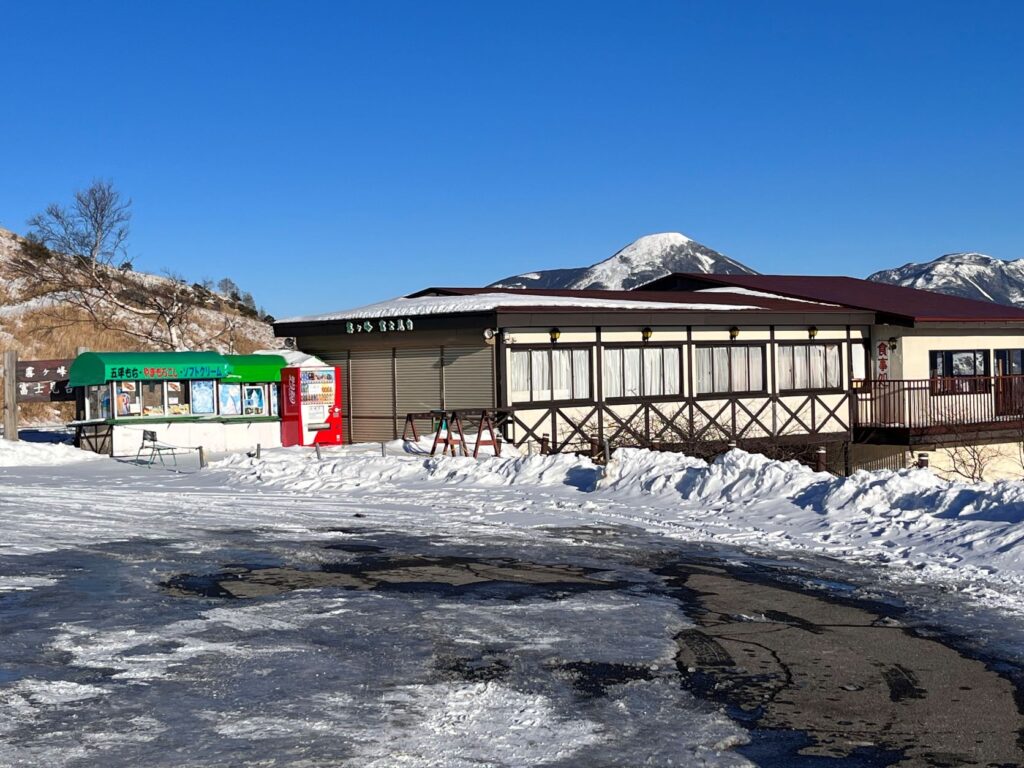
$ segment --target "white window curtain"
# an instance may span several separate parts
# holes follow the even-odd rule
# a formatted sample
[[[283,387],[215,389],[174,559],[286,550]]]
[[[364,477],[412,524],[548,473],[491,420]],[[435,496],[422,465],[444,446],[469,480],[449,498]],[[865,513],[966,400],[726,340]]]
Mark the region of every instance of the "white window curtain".
[[[841,354],[842,346],[838,344],[801,344],[797,345],[779,345],[779,387],[780,391],[795,390],[840,388],[842,384],[842,367]],[[861,359],[861,370],[863,373],[863,359]]]
[[[866,379],[866,347],[862,344],[854,343],[852,346],[852,370],[851,375],[853,379]]]
[[[554,349],[552,353],[552,380],[553,386],[552,399],[556,401],[572,399],[572,381],[571,350],[563,349]]]
[[[531,395],[532,401],[545,401],[551,399],[551,377],[549,352],[545,350],[534,350],[530,352],[532,368]]]
[[[586,399],[590,397],[590,351],[585,349],[577,349],[572,351],[572,372],[573,394],[573,399]]]
[[[809,362],[808,347],[804,345],[799,346],[793,346],[794,372],[794,389],[807,389],[809,386]]]
[[[664,385],[664,395],[675,395],[680,393],[680,350],[677,348],[663,348],[663,355]]]
[[[643,394],[648,397],[661,396],[663,392],[663,362],[662,349],[646,347],[642,349],[643,367]]]
[[[511,397],[512,403],[529,401],[530,397],[529,365],[530,361],[530,351],[511,351],[511,358],[510,375]]]
[[[605,399],[622,397],[622,385],[623,381],[622,364],[622,349],[603,349],[603,395]]]
[[[826,346],[826,361],[827,369],[826,386],[829,388],[839,388],[842,384],[842,379],[841,375],[842,369],[840,352],[841,348],[839,344],[831,344]]]
[[[729,347],[714,347],[712,355],[713,359],[713,385],[710,391],[715,392],[728,392],[730,387],[730,370],[729,366],[731,355],[731,351]]]
[[[640,349],[636,348],[627,348],[623,350],[623,397],[629,397],[634,398],[640,396],[641,362]]]
[[[698,347],[695,351],[695,388],[697,394],[706,394],[713,392],[713,373],[712,348],[708,347]]]
[[[748,358],[747,362],[748,368],[748,391],[760,391],[764,390],[764,348],[760,346],[747,347]]]
[[[814,389],[824,389],[826,378],[826,360],[825,347],[822,345],[810,345],[806,347],[808,352],[809,372],[809,388]]]
[[[794,388],[795,375],[794,370],[793,346],[780,346],[778,352],[779,381],[778,386],[779,390],[789,390]]]
[[[731,349],[731,373],[729,387],[729,391],[736,392],[743,392],[748,390],[748,348],[744,347],[735,347]]]

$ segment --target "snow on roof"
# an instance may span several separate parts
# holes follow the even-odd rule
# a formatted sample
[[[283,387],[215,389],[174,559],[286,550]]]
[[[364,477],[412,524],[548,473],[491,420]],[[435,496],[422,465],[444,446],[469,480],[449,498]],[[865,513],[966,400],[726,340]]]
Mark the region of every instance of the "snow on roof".
[[[294,349],[278,349],[274,350],[257,350],[252,354],[269,355],[276,355],[284,358],[287,367],[322,367],[327,366],[325,362],[319,358]]]
[[[425,296],[413,298],[398,298],[338,312],[286,318],[277,323],[322,322],[352,319],[368,319],[466,313],[492,311],[500,308],[537,307],[565,308],[658,310],[667,309],[695,311],[715,311],[760,310],[758,306],[709,303],[679,303],[671,302],[540,295],[518,291],[511,293],[483,293],[472,295],[442,296]]]
[[[814,304],[824,306],[842,306],[840,305],[786,296],[774,293],[735,286],[723,286],[719,287],[703,288],[697,290],[698,293],[724,293],[781,300],[800,303]]]

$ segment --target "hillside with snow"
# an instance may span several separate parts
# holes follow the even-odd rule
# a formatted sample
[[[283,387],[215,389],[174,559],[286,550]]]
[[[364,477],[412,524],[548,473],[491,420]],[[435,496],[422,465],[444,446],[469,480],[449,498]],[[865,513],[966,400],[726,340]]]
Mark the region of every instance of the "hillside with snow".
[[[869,276],[869,280],[1009,305],[1024,306],[1024,259],[1009,261],[974,252],[947,254],[927,263],[909,263],[897,268],[879,271]]]
[[[492,287],[511,288],[628,290],[674,272],[716,273],[723,274],[757,274],[754,270],[707,247],[679,233],[670,232],[644,236],[623,248],[612,256],[589,267],[554,269],[511,276],[493,283]]]
[[[0,347],[17,350],[22,357],[63,357],[74,354],[77,347],[142,351],[149,349],[164,349],[154,327],[151,343],[144,337],[126,335],[110,329],[104,329],[84,315],[66,307],[59,291],[42,296],[30,295],[20,280],[11,274],[12,260],[20,253],[22,238],[10,231],[0,227]],[[271,325],[254,310],[237,299],[197,284],[184,287],[197,307],[192,322],[197,337],[216,337],[209,346],[218,351],[244,353],[277,346]],[[170,277],[131,272],[138,290],[158,289],[174,283]]]

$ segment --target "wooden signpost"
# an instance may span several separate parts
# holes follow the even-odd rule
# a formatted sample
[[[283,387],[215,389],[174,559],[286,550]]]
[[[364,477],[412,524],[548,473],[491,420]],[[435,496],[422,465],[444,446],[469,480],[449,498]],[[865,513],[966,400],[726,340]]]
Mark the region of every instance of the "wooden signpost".
[[[72,359],[59,359],[19,361],[17,351],[9,350],[4,352],[3,377],[4,407],[4,439],[18,441],[18,403],[27,402],[54,402],[75,401],[75,395],[68,385],[69,371]]]

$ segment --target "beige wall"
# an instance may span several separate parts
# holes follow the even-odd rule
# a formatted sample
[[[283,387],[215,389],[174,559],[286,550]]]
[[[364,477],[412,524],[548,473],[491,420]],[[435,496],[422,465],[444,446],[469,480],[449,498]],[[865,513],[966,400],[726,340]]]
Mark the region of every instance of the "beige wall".
[[[987,328],[980,332],[976,324],[964,324],[957,326],[953,324],[939,328],[909,328],[885,325],[873,326],[871,337],[872,360],[877,362],[877,344],[893,338],[897,338],[897,350],[890,355],[890,379],[926,379],[930,377],[929,362],[929,351],[969,350],[980,349],[989,351],[990,364],[994,373],[994,350],[1024,348],[1024,328]]]
[[[938,476],[950,480],[960,480],[977,479],[988,481],[1011,479],[1021,479],[1024,475],[1024,460],[1021,443],[1017,441],[975,443],[969,446],[951,447],[938,447],[925,451],[929,457],[930,467]]]

